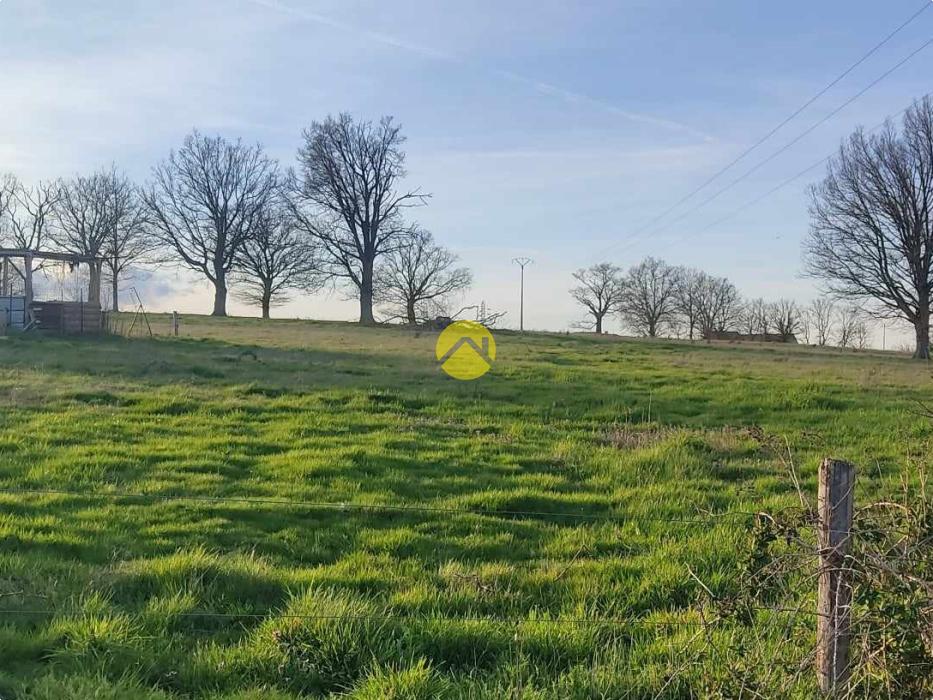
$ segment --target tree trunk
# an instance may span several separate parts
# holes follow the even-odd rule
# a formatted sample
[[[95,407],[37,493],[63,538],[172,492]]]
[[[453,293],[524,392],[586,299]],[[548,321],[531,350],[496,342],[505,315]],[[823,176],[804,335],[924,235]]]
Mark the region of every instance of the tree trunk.
[[[415,304],[413,300],[409,300],[406,307],[407,320],[410,325],[417,325],[417,320],[415,308]]]
[[[115,272],[112,279],[112,311],[119,312],[118,287],[119,280]]]
[[[602,333],[602,322],[603,318],[601,315],[597,315],[596,318],[596,322],[595,331],[598,335]]]
[[[87,302],[93,304],[100,305],[101,277],[102,264],[99,262],[91,262],[89,266],[89,285]]]
[[[264,319],[269,319],[270,317],[271,297],[270,293],[267,292],[263,294],[261,301],[262,317]]]
[[[225,275],[223,273],[216,275],[214,283],[215,288],[214,305],[213,310],[211,315],[222,317],[227,315],[226,310],[227,289],[225,279]]]
[[[930,310],[928,302],[924,303],[922,299],[915,324],[916,346],[913,358],[918,359],[930,360]]]
[[[373,311],[373,260],[364,260],[362,266],[362,271],[360,291],[360,323],[366,325],[373,325],[375,322]]]

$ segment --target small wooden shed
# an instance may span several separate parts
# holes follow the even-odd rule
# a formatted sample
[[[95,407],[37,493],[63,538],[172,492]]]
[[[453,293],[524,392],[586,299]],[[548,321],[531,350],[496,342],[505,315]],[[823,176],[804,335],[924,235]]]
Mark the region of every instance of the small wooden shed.
[[[99,299],[101,259],[77,254],[25,249],[0,249],[0,333],[8,329],[21,330],[40,329],[63,333],[99,333],[104,328],[103,315]],[[39,301],[34,298],[33,274],[35,260],[47,260],[67,263],[73,268],[86,263],[91,271],[91,290],[97,289],[97,299],[91,297],[86,301]],[[17,277],[22,282],[21,289],[14,289]]]

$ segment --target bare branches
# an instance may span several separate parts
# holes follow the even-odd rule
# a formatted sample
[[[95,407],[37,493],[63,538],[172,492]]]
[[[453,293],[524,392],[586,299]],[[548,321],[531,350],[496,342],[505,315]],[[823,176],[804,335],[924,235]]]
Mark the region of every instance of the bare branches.
[[[586,309],[592,319],[590,326],[601,332],[605,316],[617,311],[627,326],[639,334],[654,337],[667,333],[676,333],[685,326],[689,338],[694,339],[698,331],[708,338],[724,333],[737,325],[741,309],[740,293],[729,280],[712,276],[700,270],[671,266],[650,256],[623,275],[618,267],[610,263],[601,263],[574,273],[574,278],[579,284],[570,290],[572,297]]]
[[[8,173],[0,175],[0,236],[5,238],[7,234],[6,228],[8,224],[7,220],[9,207],[16,191],[19,187],[19,182],[15,175]]]
[[[449,318],[455,320],[462,318],[463,314],[468,311],[474,311],[474,316],[473,320],[489,328],[495,327],[498,322],[507,315],[507,312],[497,312],[488,307],[485,301],[481,301],[479,304],[466,306],[451,314]]]
[[[112,167],[86,176],[79,175],[64,183],[57,190],[57,197],[53,208],[55,225],[51,230],[51,237],[64,251],[99,258],[118,253],[121,239],[130,236],[135,236],[141,221],[140,207],[137,201],[135,188],[123,174]],[[88,301],[100,304],[101,263],[97,262],[90,265]],[[116,269],[119,273],[119,259]]]
[[[597,333],[603,333],[603,322],[606,316],[614,312],[620,304],[623,283],[621,269],[617,266],[607,262],[603,262],[584,269],[580,269],[573,273],[573,278],[578,282],[577,286],[571,288],[570,293],[574,300],[583,307],[592,318],[591,328]]]
[[[849,305],[841,309],[838,315],[837,329],[838,333],[837,343],[841,348],[857,348],[861,349],[866,346],[868,337],[868,329],[863,310],[857,306]]]
[[[797,333],[800,331],[802,324],[802,312],[796,303],[792,300],[782,298],[770,305],[769,311],[770,313],[771,324],[777,334],[786,342]]]
[[[149,215],[138,188],[125,180],[115,189],[113,203],[114,213],[113,222],[104,244],[104,260],[111,286],[112,310],[119,311],[119,289],[120,281],[129,274],[132,267],[148,259],[158,246],[158,242],[152,234]]]
[[[741,313],[741,300],[738,290],[728,279],[709,276],[704,273],[697,281],[697,307],[703,336],[707,338],[727,332],[737,324]]]
[[[824,346],[828,344],[830,340],[835,320],[835,305],[831,299],[827,298],[817,298],[812,301],[806,313],[807,318],[806,321],[812,328],[814,333],[814,339],[819,346]]]
[[[638,334],[653,337],[657,336],[675,319],[675,294],[677,278],[675,269],[668,265],[664,261],[649,257],[629,270],[623,281],[618,306],[619,312],[624,322]]]
[[[0,184],[0,217],[5,213],[2,240],[11,247],[36,250],[40,250],[46,246],[50,239],[50,231],[56,206],[61,196],[61,183],[57,181],[40,182],[33,187],[29,187],[20,182],[15,176],[7,175]]]
[[[743,308],[741,318],[742,331],[749,336],[766,336],[771,330],[771,321],[770,304],[763,299],[759,297],[746,302]]]
[[[55,226],[51,234],[56,244],[66,251],[89,256],[99,256],[103,250],[107,236],[114,224],[117,214],[116,201],[122,189],[131,187],[126,179],[112,168],[98,171],[89,176],[78,175],[62,185],[55,212]]]
[[[195,131],[186,138],[182,147],[153,169],[153,178],[143,196],[149,210],[154,233],[163,247],[171,251],[185,266],[204,275],[215,287],[213,315],[226,316],[227,277],[244,245],[253,232],[257,219],[273,195],[278,184],[277,165],[265,155],[260,146],[249,146],[240,141],[230,142],[219,136],[209,137]]]
[[[930,308],[933,291],[933,100],[928,97],[910,108],[905,115],[901,135],[889,123],[879,135],[868,135],[860,130],[851,136],[831,162],[823,182],[811,189],[811,231],[806,247],[807,273],[824,281],[833,295],[854,301],[874,303],[876,315],[902,318],[914,325],[916,336],[915,358],[929,359]]]
[[[469,269],[456,266],[457,256],[446,248],[435,243],[430,232],[414,227],[397,248],[386,255],[375,273],[374,295],[377,302],[386,306],[389,313],[412,324],[428,319],[433,311],[444,307],[451,297],[469,288],[472,283],[472,275]]]
[[[252,228],[252,235],[245,240],[236,257],[234,271],[239,288],[236,293],[243,300],[261,307],[263,318],[270,318],[270,307],[288,302],[290,292],[301,290],[315,290],[323,284],[324,278],[321,272],[320,252],[313,239],[298,227],[288,208],[280,197],[275,197],[258,215]]]
[[[677,268],[677,280],[675,288],[675,301],[677,312],[681,318],[683,324],[687,329],[689,339],[694,341],[697,330],[701,328],[703,298],[707,275],[703,271],[691,268]]]
[[[346,281],[359,294],[361,323],[373,323],[374,275],[377,259],[401,246],[408,229],[401,221],[405,209],[423,204],[428,196],[416,190],[399,190],[399,182],[405,176],[402,128],[386,116],[376,124],[366,121],[357,122],[347,113],[312,124],[303,134],[305,141],[298,154],[300,176],[292,178],[296,219],[308,233],[319,241],[332,274]]]
[[[820,542],[811,505],[802,495],[800,507],[758,516],[751,530],[743,577],[733,594],[718,597],[688,569],[686,575],[697,581],[706,599],[699,604],[705,621],[704,607],[713,607],[715,614],[702,654],[710,659],[710,669],[731,668],[727,675],[717,671],[708,676],[713,697],[751,696],[747,691],[753,689],[767,697],[814,697],[814,622],[823,614],[813,607],[812,591],[819,576],[827,570],[821,562]],[[921,468],[920,479],[905,477],[905,482],[921,483],[917,491],[904,487],[903,501],[878,501],[856,509],[849,552],[838,565],[852,582],[850,679],[847,687],[838,689],[835,698],[882,697],[896,699],[927,697],[933,692],[933,554],[929,497],[924,490],[925,478]]]

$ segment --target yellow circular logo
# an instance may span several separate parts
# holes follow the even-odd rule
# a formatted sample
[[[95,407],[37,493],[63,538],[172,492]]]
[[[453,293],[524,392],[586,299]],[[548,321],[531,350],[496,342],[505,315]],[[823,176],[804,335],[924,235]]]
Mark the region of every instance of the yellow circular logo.
[[[459,380],[472,380],[483,376],[491,367],[496,355],[496,347],[494,339],[490,331],[480,323],[471,321],[456,321],[441,332],[436,342],[435,355],[443,370],[450,376]]]

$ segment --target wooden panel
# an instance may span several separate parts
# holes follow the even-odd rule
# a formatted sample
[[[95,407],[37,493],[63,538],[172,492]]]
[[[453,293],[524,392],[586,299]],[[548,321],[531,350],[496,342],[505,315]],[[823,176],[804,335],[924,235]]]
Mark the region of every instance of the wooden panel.
[[[32,306],[39,328],[43,330],[68,334],[99,333],[103,329],[102,318],[102,312],[99,306],[86,303],[72,302],[35,302]]]

